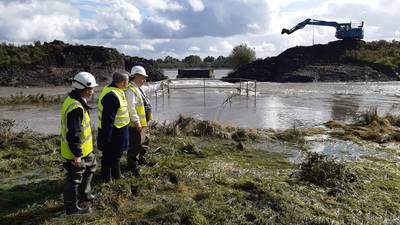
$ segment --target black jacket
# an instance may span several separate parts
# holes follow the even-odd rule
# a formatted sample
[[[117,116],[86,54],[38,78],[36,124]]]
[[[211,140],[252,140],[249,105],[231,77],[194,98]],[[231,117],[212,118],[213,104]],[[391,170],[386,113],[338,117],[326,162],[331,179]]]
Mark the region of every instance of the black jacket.
[[[82,152],[80,140],[81,136],[82,129],[81,124],[84,116],[83,111],[81,108],[76,108],[68,113],[67,118],[67,126],[68,130],[66,136],[67,142],[68,140],[68,145],[71,151],[75,157],[79,157],[82,156]],[[70,97],[80,102],[84,108],[85,108],[88,112],[90,108],[87,104],[83,99],[78,91],[74,90],[69,93],[69,97]]]
[[[98,131],[98,135],[97,144],[99,149],[103,151],[111,151],[122,152],[128,148],[129,140],[129,127],[128,125],[121,128],[115,128],[114,123],[115,117],[120,106],[118,98],[113,92],[109,92],[102,98],[101,102],[103,106],[103,109],[101,117],[102,119],[99,123],[101,122],[101,127]],[[113,87],[117,87],[113,83],[108,86]]]

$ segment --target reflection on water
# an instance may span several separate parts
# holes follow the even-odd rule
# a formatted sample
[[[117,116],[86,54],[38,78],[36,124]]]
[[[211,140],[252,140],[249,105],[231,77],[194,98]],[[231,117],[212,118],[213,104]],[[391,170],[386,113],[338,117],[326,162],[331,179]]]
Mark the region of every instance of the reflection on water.
[[[313,142],[311,145],[311,151],[325,154],[333,156],[336,159],[340,161],[351,160],[359,160],[363,157],[370,156],[381,158],[386,158],[389,154],[385,152],[382,152],[370,150],[362,146],[350,141],[338,140],[328,140],[330,141],[318,142]]]
[[[353,84],[339,83],[315,83],[301,84],[261,83],[257,84],[258,97],[242,95],[233,95],[238,91],[234,89],[206,89],[205,93],[200,89],[186,89],[172,90],[170,95],[151,96],[154,112],[154,119],[159,122],[175,120],[179,114],[205,120],[212,120],[235,126],[246,127],[282,129],[291,127],[295,124],[299,126],[314,126],[332,119],[343,121],[351,121],[355,113],[364,111],[374,106],[378,107],[379,114],[391,113],[396,114],[399,110],[397,92],[400,82],[388,82],[386,83],[359,83]],[[41,106],[0,106],[1,117],[16,120],[21,128],[26,126],[36,131],[47,133],[58,133],[59,125],[59,105]],[[91,116],[95,127],[97,123],[97,110],[92,110]]]

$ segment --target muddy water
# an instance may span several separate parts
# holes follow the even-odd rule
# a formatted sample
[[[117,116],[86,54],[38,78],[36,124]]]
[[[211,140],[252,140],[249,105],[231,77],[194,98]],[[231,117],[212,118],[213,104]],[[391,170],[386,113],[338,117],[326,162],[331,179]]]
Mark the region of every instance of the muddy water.
[[[173,81],[170,85],[170,95],[165,94],[151,97],[154,110],[154,119],[159,122],[175,120],[179,114],[190,116],[200,119],[212,120],[236,126],[247,127],[282,129],[294,126],[315,126],[332,119],[343,121],[350,121],[356,113],[365,111],[371,107],[377,107],[380,114],[390,113],[397,114],[400,108],[399,101],[400,82],[368,83],[307,83],[303,84],[291,83],[257,83],[257,96],[251,95],[247,96],[245,91],[240,96],[235,85],[215,81],[207,83],[207,87],[215,87],[206,89],[200,88],[193,88],[203,85],[202,81]],[[0,117],[16,120],[20,129],[27,127],[33,130],[45,133],[58,133],[59,125],[59,105],[42,106],[26,105],[18,106],[0,106]],[[69,89],[64,87],[49,89],[37,89],[36,92],[42,92],[46,91],[57,94],[66,93]],[[20,90],[9,89],[1,87],[0,93],[14,94]],[[230,70],[215,70],[216,77],[220,77],[226,74]],[[93,122],[97,124],[97,113],[94,109],[91,114]],[[177,70],[167,70],[166,74],[173,78]],[[186,87],[188,89],[172,89],[172,88]]]

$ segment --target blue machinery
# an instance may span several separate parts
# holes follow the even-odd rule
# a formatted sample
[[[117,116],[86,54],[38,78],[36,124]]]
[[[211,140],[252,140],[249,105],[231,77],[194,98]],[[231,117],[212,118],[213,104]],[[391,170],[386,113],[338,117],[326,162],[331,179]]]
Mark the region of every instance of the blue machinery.
[[[364,37],[363,26],[363,22],[357,24],[353,23],[341,23],[326,21],[311,19],[306,19],[289,30],[284,28],[282,30],[281,34],[290,34],[296,31],[296,30],[304,28],[307,24],[308,25],[331,26],[336,28],[336,32],[335,36],[336,38],[345,40],[346,39],[363,39]]]

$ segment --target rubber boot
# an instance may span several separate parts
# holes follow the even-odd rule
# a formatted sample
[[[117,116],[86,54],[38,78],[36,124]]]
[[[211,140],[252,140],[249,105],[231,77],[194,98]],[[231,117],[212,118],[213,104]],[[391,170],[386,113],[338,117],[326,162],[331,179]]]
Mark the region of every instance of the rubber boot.
[[[65,187],[64,192],[64,205],[66,212],[67,215],[76,214],[84,214],[91,213],[91,209],[89,208],[82,208],[78,206],[77,193],[78,195],[78,186],[76,185],[68,185],[68,183]]]
[[[120,162],[119,161],[111,165],[111,170],[112,178],[114,179],[118,179],[125,178],[122,175],[120,166]]]
[[[79,187],[79,203],[83,202],[92,201],[96,198],[95,197],[91,192],[91,182],[93,178],[93,173],[91,172],[87,172],[89,173],[85,173],[81,184]]]
[[[104,165],[103,163],[101,170],[102,174],[103,182],[107,183],[111,181],[111,166],[107,165]]]

